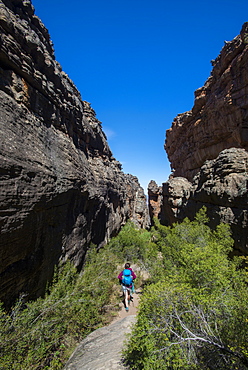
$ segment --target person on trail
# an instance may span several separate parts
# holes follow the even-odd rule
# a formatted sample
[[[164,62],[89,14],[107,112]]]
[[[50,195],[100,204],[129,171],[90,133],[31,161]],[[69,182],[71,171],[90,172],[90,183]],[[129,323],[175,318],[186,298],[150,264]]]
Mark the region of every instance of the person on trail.
[[[123,294],[124,298],[124,302],[126,311],[130,310],[129,309],[128,305],[132,299],[132,297],[131,293],[133,289],[133,282],[135,278],[136,280],[136,276],[133,270],[131,269],[130,264],[131,263],[126,263],[124,267],[124,269],[118,276],[119,281],[122,286]]]

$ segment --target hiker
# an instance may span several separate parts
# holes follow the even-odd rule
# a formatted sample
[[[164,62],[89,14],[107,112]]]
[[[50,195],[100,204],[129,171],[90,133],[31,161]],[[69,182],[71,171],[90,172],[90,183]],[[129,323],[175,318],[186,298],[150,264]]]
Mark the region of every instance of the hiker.
[[[130,263],[126,263],[124,267],[124,269],[118,276],[119,281],[122,286],[123,294],[124,298],[124,302],[126,311],[130,310],[129,309],[128,305],[129,303],[132,299],[131,293],[133,288],[133,280],[137,277],[132,269],[131,270]]]

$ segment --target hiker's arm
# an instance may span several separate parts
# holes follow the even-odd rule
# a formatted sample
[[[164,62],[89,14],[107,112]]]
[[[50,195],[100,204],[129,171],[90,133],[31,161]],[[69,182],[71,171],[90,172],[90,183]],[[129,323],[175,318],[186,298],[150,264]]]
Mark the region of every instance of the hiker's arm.
[[[118,278],[121,282],[122,279],[123,271],[118,275]]]
[[[132,271],[131,276],[132,274],[133,279],[136,279],[136,275],[133,270]]]

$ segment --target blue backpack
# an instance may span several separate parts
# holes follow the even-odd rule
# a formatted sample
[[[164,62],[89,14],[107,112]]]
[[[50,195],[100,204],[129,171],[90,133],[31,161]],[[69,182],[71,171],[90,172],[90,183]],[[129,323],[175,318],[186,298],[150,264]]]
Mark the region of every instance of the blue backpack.
[[[123,271],[122,280],[122,284],[126,286],[130,286],[132,284],[133,280],[133,278],[131,274],[131,270],[127,269],[124,269]]]

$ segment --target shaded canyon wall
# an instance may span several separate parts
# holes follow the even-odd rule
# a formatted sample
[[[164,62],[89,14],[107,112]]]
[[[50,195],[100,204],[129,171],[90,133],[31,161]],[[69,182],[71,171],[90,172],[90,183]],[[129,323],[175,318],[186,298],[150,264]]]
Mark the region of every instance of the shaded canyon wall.
[[[44,292],[45,284],[52,277],[54,265],[59,261],[70,258],[80,270],[82,266],[86,252],[91,242],[99,246],[104,245],[120,228],[128,219],[132,219],[140,228],[148,227],[149,219],[144,191],[140,186],[137,178],[123,173],[119,162],[113,157],[100,123],[89,103],[81,99],[80,93],[55,59],[53,47],[47,30],[35,13],[31,2],[26,0],[2,0],[0,4],[0,202],[0,225],[1,229],[0,244],[0,299],[8,303],[17,297],[20,292],[28,293],[30,298],[36,297]]]

